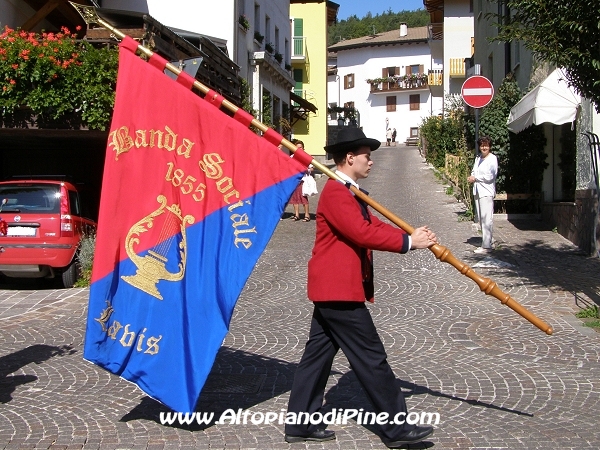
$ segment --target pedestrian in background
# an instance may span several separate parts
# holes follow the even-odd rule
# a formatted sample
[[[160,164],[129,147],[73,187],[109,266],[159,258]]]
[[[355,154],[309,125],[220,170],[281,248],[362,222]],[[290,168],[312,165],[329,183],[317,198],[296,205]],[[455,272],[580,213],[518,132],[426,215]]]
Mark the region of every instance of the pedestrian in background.
[[[395,128],[393,128],[392,135],[392,142],[395,147],[396,144],[396,140],[397,132]]]
[[[392,134],[392,130],[391,128],[387,128],[386,133],[386,146],[390,146],[391,144]]]
[[[289,203],[293,206],[294,210],[294,214],[291,218],[292,220],[297,221],[301,220],[299,209],[300,205],[303,205],[304,211],[304,217],[302,220],[304,222],[310,222],[309,203],[308,196],[304,195],[302,191],[303,181],[301,180],[296,188],[292,194]],[[304,148],[304,143],[300,140],[295,140],[294,143],[298,148]],[[311,163],[307,169],[306,174],[310,175],[313,167]]]
[[[478,139],[479,152],[475,160],[471,175],[466,180],[473,185],[473,191],[477,214],[482,232],[482,245],[473,251],[478,254],[484,254],[492,251],[493,233],[493,221],[494,205],[493,201],[496,193],[496,189],[495,184],[498,171],[498,166],[497,157],[491,151],[492,139],[487,136],[483,136]]]

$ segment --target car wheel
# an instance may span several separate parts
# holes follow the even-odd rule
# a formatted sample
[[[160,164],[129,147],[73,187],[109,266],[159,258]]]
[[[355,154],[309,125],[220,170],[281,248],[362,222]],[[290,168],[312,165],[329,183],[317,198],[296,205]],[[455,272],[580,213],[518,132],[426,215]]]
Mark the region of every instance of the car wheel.
[[[62,273],[62,283],[65,288],[72,288],[76,282],[79,278],[80,271],[78,261],[73,261],[70,266],[67,267]]]

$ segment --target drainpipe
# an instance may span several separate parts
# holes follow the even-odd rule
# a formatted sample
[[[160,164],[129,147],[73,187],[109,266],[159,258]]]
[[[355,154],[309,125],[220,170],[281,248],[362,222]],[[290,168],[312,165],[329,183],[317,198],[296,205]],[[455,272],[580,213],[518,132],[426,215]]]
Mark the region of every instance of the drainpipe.
[[[504,63],[505,61],[505,76],[509,74],[512,70],[511,51],[511,42],[505,42],[504,46],[505,48]],[[510,25],[510,10],[506,2],[504,2],[504,14],[503,21],[505,25]]]

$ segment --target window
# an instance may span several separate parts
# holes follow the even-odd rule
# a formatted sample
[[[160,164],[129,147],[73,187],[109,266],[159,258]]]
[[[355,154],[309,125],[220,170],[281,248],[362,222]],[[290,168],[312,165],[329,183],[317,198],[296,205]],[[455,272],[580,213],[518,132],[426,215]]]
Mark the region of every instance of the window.
[[[419,135],[419,128],[417,127],[411,127],[410,130],[410,137],[413,138],[418,137]]]
[[[391,112],[396,111],[396,96],[386,96],[386,110],[387,112]]]
[[[260,25],[260,6],[256,4],[254,6],[254,28],[256,32],[260,32],[261,28]]]
[[[383,69],[382,74],[383,77],[390,77],[396,75],[400,75],[399,67],[389,67]]]
[[[271,40],[271,20],[269,16],[265,16],[265,43],[272,43]]]
[[[410,110],[419,110],[420,108],[420,94],[413,94],[409,96]]]
[[[294,93],[299,96],[304,97],[303,94],[303,70],[301,69],[296,68],[294,69],[293,70],[293,76],[295,83],[294,89]]]
[[[292,33],[293,31],[293,37],[303,37],[303,19],[301,18],[294,18],[293,21],[293,28]]]
[[[354,87],[354,74],[349,74],[344,76],[344,89],[350,89]]]
[[[280,37],[279,32],[279,28],[277,27],[275,27],[275,34],[274,36],[275,42],[274,41],[275,50],[278,54],[279,52],[279,39]]]

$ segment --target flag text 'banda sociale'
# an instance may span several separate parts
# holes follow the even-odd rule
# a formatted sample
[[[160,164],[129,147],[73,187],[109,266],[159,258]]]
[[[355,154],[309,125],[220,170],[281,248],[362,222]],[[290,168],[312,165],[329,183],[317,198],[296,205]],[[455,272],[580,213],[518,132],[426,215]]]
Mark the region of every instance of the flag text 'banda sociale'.
[[[255,264],[269,241],[290,196],[302,177],[304,166],[159,70],[136,56],[132,50],[121,45],[115,105],[106,154],[84,352],[84,358],[134,383],[150,396],[176,411],[192,412],[227,331],[235,304]]]

